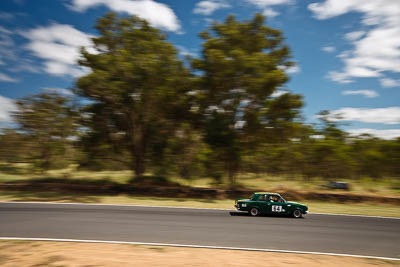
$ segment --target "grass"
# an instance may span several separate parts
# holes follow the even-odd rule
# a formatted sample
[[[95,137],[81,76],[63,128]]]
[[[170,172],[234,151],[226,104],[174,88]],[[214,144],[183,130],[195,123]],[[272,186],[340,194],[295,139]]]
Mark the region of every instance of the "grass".
[[[78,170],[76,165],[72,165],[68,168],[59,170],[50,170],[43,173],[34,173],[30,168],[29,164],[13,164],[11,168],[9,165],[10,164],[0,163],[0,183],[5,182],[10,182],[23,180],[30,179],[37,179],[49,177],[60,178],[83,179],[91,181],[102,180],[108,180],[120,183],[128,183],[132,176],[132,172],[128,170],[120,171],[92,171]]]
[[[126,195],[103,195],[69,194],[53,192],[22,192],[0,191],[0,201],[47,201],[70,202],[124,204],[167,206],[178,206],[208,208],[218,208],[233,209],[233,200],[190,199],[161,197],[142,197]],[[0,183],[34,179],[42,179],[50,177],[83,182],[96,183],[109,182],[123,184],[127,184],[133,175],[132,171],[87,171],[79,170],[73,165],[66,169],[49,171],[39,174],[32,173],[29,164],[8,164],[0,163]],[[296,176],[274,176],[268,175],[242,174],[238,179],[238,188],[247,188],[257,190],[273,191],[296,190],[300,192],[308,191],[329,193],[334,192],[341,192],[322,189],[321,186],[327,182],[321,179],[306,180]],[[400,217],[400,207],[387,204],[363,203],[347,204],[317,201],[301,201],[309,205],[311,212],[354,214]],[[381,179],[376,181],[368,178],[364,178],[357,180],[343,180],[350,183],[351,187],[350,193],[363,195],[400,197],[400,179],[390,178]],[[187,186],[209,188],[215,186],[211,178],[202,178],[187,180],[177,177],[170,177],[168,181]],[[220,187],[226,187],[226,183]]]
[[[8,192],[0,191],[0,201],[39,201],[62,202],[100,203],[107,204],[120,204],[139,205],[162,206],[192,207],[199,208],[209,208],[234,209],[233,205],[235,201],[228,199],[220,200],[176,198],[150,197],[144,197],[125,195],[107,196],[64,194],[52,192]],[[311,213],[328,213],[351,214],[395,217],[400,217],[400,206],[387,204],[363,203],[336,203],[316,201],[300,201],[308,205]]]
[[[28,164],[11,164],[0,163],[0,183],[32,179],[37,179],[50,177],[57,178],[64,178],[94,182],[100,180],[114,182],[122,184],[127,184],[133,175],[132,171],[128,170],[118,171],[91,171],[79,170],[76,165],[72,165],[68,168],[60,170],[52,170],[39,174],[33,174]],[[237,186],[256,190],[260,189],[270,191],[277,191],[288,189],[302,191],[338,192],[324,189],[320,187],[327,183],[324,179],[316,178],[307,180],[295,175],[283,175],[277,176],[262,174],[258,175],[254,174],[241,174],[237,179]],[[351,193],[369,195],[400,196],[400,179],[387,177],[377,180],[364,177],[358,180],[336,179],[347,182],[351,185]],[[181,185],[206,188],[215,187],[211,178],[200,178],[188,180],[173,176],[168,178],[169,181],[177,183]],[[222,184],[221,187],[226,187],[228,184]]]

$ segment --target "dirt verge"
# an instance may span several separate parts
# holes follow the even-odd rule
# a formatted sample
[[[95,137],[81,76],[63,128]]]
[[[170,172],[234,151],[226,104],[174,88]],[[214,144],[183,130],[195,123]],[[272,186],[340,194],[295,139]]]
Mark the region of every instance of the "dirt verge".
[[[52,242],[0,241],[0,266],[98,266],[306,266],[313,267],[328,266],[399,266],[400,262],[335,256],[290,254],[281,253],[237,251],[210,249],[165,247],[107,244],[74,243]]]

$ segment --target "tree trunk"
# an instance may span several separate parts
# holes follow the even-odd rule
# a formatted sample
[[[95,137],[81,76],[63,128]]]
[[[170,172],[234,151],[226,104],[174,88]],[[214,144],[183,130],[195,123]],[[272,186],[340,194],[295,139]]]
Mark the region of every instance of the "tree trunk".
[[[236,175],[239,169],[239,159],[235,156],[237,155],[230,155],[229,157],[228,155],[227,168],[229,181],[230,187],[233,187],[235,185],[235,181]]]
[[[235,172],[232,165],[233,165],[231,161],[229,164],[228,162],[228,175],[230,186],[233,187],[235,182]]]
[[[142,153],[136,152],[135,154],[134,163],[134,167],[135,176],[142,176],[144,174],[145,170],[145,167],[144,156],[140,154]]]
[[[42,171],[47,170],[50,168],[50,161],[51,163],[50,156],[50,152],[48,147],[44,147],[42,151],[42,160],[41,165]]]
[[[134,128],[132,135],[132,146],[131,150],[133,161],[133,165],[132,167],[135,173],[135,176],[142,176],[145,172],[145,148],[146,148],[145,144],[144,127],[141,123],[137,123]]]

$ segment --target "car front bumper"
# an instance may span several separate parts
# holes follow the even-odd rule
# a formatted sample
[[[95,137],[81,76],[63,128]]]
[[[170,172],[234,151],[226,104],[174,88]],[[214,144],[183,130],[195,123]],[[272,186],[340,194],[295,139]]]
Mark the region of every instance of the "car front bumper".
[[[235,205],[233,206],[237,209],[235,210],[241,211],[245,211],[246,208],[244,207],[239,206],[241,205]]]

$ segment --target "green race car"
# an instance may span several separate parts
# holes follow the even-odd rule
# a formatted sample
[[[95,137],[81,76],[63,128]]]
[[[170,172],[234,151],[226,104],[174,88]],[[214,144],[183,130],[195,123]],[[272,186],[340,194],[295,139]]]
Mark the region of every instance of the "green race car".
[[[299,203],[286,201],[281,195],[277,193],[261,192],[256,192],[248,199],[237,199],[235,202],[235,206],[238,211],[244,211],[248,212],[251,216],[257,216],[262,214],[269,215],[290,215],[296,218],[300,218],[308,212],[308,206]]]

